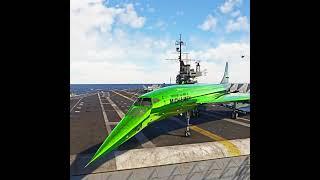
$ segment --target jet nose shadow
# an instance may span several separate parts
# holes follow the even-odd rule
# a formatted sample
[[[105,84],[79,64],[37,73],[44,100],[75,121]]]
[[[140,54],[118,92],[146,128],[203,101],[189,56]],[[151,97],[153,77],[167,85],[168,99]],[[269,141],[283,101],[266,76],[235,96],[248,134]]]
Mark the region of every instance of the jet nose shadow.
[[[70,165],[70,179],[75,179],[79,180],[84,179],[90,174],[97,173],[112,171],[116,171],[116,166],[115,153],[117,156],[126,152],[131,149],[135,149],[138,145],[139,144],[131,142],[129,141],[131,140],[127,141],[131,146],[129,147],[125,147],[119,148],[119,151],[113,151],[107,154],[102,156],[94,162],[89,165],[85,168],[85,165],[88,163],[95,153],[98,150],[102,143],[97,144],[81,152],[73,157],[70,157],[70,162],[73,161]]]

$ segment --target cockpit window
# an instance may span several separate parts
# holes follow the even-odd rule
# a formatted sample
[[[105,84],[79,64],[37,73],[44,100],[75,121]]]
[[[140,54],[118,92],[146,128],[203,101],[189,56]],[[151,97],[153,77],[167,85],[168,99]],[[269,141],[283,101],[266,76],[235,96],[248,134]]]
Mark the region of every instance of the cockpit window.
[[[153,104],[159,102],[159,99],[157,98],[153,98],[152,101]]]
[[[134,103],[135,106],[140,106],[142,99],[143,98],[138,98],[140,99],[137,99]]]
[[[151,98],[140,98],[133,104],[136,106],[151,106],[152,105],[151,100]]]
[[[144,106],[151,106],[151,98],[143,98],[142,102],[141,100],[141,105]]]

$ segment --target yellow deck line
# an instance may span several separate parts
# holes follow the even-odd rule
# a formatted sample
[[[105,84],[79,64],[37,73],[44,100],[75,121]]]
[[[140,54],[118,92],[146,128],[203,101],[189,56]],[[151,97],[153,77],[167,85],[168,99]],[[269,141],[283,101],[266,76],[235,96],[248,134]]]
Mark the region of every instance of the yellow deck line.
[[[217,135],[212,132],[210,132],[199,127],[194,125],[190,125],[190,129],[191,129],[211,139],[212,139],[221,144],[227,149],[229,155],[232,156],[240,156],[241,154],[241,152],[237,146],[232,143],[228,140],[222,137]],[[185,125],[179,118],[175,117],[170,117],[169,119],[175,120],[175,122],[177,122],[182,125]]]
[[[237,146],[232,143],[226,139],[211,132],[205,130],[197,126],[193,125],[191,125],[190,128],[195,131],[212,139],[219,142],[220,143],[227,149],[230,156],[240,156],[241,153]]]

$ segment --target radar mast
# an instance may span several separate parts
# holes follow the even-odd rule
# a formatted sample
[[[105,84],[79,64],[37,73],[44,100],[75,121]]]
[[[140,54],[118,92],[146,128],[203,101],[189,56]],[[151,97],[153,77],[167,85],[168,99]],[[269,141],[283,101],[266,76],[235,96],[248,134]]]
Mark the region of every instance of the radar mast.
[[[176,77],[176,84],[192,84],[197,83],[197,80],[195,78],[202,76],[202,72],[200,70],[200,62],[199,60],[197,61],[193,59],[188,59],[188,54],[190,53],[183,53],[182,50],[182,46],[186,46],[186,43],[182,41],[181,37],[181,33],[179,38],[180,39],[175,42],[176,48],[176,52],[179,52],[178,59],[165,59],[168,60],[178,60],[179,62],[180,67],[178,75]],[[190,64],[188,64],[188,61],[195,61],[196,63],[196,70],[190,68]],[[182,58],[182,54],[186,55],[186,58]]]

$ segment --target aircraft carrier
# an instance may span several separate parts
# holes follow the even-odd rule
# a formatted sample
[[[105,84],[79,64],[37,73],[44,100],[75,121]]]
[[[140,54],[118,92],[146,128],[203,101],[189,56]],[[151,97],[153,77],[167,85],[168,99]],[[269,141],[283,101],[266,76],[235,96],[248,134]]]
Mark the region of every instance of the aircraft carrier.
[[[150,86],[143,89],[97,89],[93,92],[80,95],[70,94],[70,179],[105,179],[109,180],[120,179],[139,179],[143,180],[148,179],[159,180],[164,179],[168,180],[179,179],[250,179],[250,104],[209,104],[198,107],[198,116],[191,118],[190,122],[191,136],[185,137],[186,121],[184,116],[173,117],[153,123],[141,131],[114,151],[84,168],[107,136],[122,118],[137,98],[146,91],[152,90],[159,86]],[[178,59],[166,59],[179,61],[180,71],[176,78],[176,84],[192,84],[197,83],[196,78],[203,75],[204,71],[200,71],[200,61],[189,59],[186,53],[182,53],[182,46],[186,44],[181,40],[181,34],[179,39],[176,43],[176,50],[179,54]],[[250,92],[250,84],[231,84],[229,92]],[[188,61],[196,61],[196,70],[192,69]],[[186,58],[181,57],[186,54]],[[238,117],[233,116],[238,113]]]
[[[186,122],[183,116],[172,117],[152,124],[140,132],[133,138],[123,144],[115,151],[109,154],[86,168],[83,168],[99,147],[105,138],[121,119],[128,110],[131,105],[141,93],[141,89],[121,89],[116,90],[100,90],[96,92],[70,97],[70,179],[77,179],[195,179],[234,179],[235,177],[241,179],[250,179],[250,114],[244,106],[248,105],[239,104],[238,111],[239,115],[237,119],[231,119],[232,110],[227,106],[218,104],[201,106],[199,109],[199,117],[195,117],[191,119],[191,136],[185,137]],[[234,84],[230,87],[245,92],[250,91],[250,84]]]

